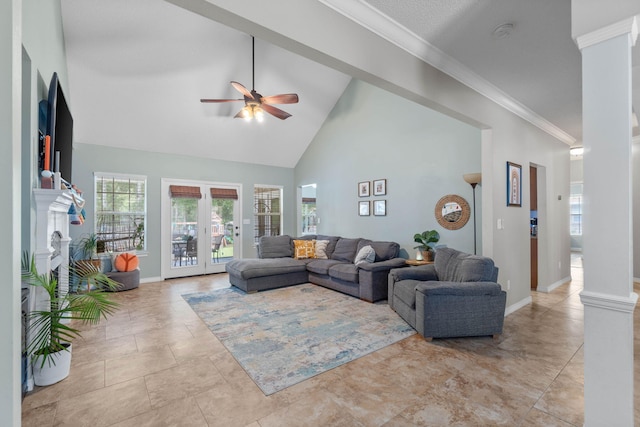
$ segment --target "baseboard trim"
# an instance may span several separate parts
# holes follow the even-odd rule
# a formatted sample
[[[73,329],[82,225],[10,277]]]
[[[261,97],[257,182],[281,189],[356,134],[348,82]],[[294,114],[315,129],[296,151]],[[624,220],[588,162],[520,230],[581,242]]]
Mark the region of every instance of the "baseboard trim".
[[[564,278],[545,287],[546,286],[538,286],[536,290],[537,292],[548,293],[552,292],[554,290],[562,285],[567,283],[571,281],[571,276],[568,276]]]
[[[164,280],[160,277],[151,277],[147,278],[144,278],[140,279],[140,283],[145,283],[158,282]]]
[[[532,303],[532,298],[533,297],[529,296],[513,304],[508,306],[505,310],[505,317],[510,314],[518,310],[523,307]]]

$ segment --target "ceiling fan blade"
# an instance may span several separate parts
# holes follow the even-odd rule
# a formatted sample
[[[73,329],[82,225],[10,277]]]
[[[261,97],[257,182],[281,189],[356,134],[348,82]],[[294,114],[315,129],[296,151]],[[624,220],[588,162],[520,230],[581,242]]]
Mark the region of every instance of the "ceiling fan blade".
[[[199,100],[203,103],[220,103],[229,102],[244,101],[244,99],[201,99]]]
[[[282,120],[284,120],[291,116],[292,115],[278,108],[268,104],[263,103],[260,107],[265,111],[270,114]]]
[[[231,81],[231,85],[237,90],[245,96],[251,99],[254,99],[254,97],[250,91],[243,85],[240,83],[233,81]]]
[[[297,94],[279,94],[281,95],[276,95],[263,97],[259,100],[263,103],[272,104],[291,104],[298,103],[299,99]]]

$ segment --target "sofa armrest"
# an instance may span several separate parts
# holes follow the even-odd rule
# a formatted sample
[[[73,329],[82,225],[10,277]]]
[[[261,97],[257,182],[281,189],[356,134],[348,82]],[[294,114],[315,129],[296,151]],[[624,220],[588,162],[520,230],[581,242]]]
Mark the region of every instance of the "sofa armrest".
[[[501,286],[497,283],[493,282],[458,282],[436,281],[427,281],[416,285],[416,291],[425,295],[445,295],[468,296],[474,296],[497,295],[502,292]]]
[[[405,260],[402,258],[394,258],[388,260],[370,263],[366,262],[358,264],[358,268],[363,270],[376,272],[379,271],[383,271],[401,267],[405,265]]]
[[[430,281],[431,280],[437,281],[438,277],[435,270],[435,266],[432,264],[428,264],[420,266],[395,269],[390,271],[390,280],[396,281],[407,280],[411,279],[414,280]]]

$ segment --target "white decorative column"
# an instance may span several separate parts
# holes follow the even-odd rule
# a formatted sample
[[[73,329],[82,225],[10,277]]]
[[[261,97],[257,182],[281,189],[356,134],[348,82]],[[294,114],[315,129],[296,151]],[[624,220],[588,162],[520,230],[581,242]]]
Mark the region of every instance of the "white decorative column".
[[[580,298],[584,304],[585,414],[585,426],[634,426],[633,312],[638,296],[633,292],[631,139],[632,124],[631,111],[632,56],[631,49],[638,34],[636,17],[625,20],[579,37],[577,42],[582,54],[584,155],[584,288]]]

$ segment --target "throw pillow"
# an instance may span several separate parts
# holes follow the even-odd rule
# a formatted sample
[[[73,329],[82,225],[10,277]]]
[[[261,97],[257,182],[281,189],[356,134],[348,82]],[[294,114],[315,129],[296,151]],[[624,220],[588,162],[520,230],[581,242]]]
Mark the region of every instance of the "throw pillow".
[[[328,240],[316,240],[315,247],[315,258],[320,259],[328,259],[327,250],[328,245],[330,241]]]
[[[363,263],[371,263],[375,261],[375,250],[369,245],[362,247],[356,256],[354,263],[356,265]]]
[[[294,259],[302,259],[315,258],[315,246],[316,240],[294,240]]]
[[[123,272],[127,272],[135,270],[139,265],[139,260],[137,255],[128,253],[122,253],[117,256],[115,260],[115,267],[118,271]]]

